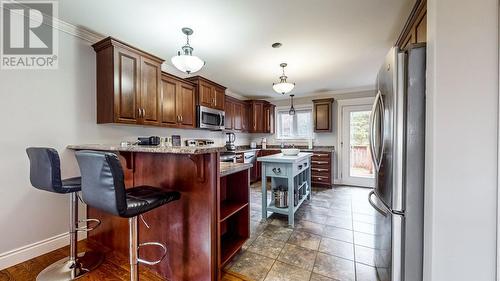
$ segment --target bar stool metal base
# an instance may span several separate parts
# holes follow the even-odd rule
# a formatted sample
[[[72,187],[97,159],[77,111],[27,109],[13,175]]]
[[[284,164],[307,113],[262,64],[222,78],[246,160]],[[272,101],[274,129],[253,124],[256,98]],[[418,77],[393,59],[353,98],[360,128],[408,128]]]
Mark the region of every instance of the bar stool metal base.
[[[70,261],[68,256],[50,265],[38,274],[36,281],[64,281],[77,279],[92,270],[96,268],[102,263],[104,259],[104,255],[99,252],[90,251],[86,252],[78,253],[76,267],[74,262]]]

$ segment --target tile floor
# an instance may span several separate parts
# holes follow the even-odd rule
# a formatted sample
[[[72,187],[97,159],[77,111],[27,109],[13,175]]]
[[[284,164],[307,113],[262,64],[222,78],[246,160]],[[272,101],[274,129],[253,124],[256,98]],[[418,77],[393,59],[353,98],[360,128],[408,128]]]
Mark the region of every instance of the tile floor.
[[[287,217],[273,214],[265,221],[261,221],[261,182],[251,185],[251,237],[245,244],[242,251],[227,265],[226,270],[244,275],[252,280],[279,281],[328,281],[332,280],[343,281],[378,281],[373,265],[374,245],[374,221],[376,214],[367,201],[369,189],[352,187],[336,187],[332,189],[313,189],[312,200],[304,203],[296,214],[295,229],[287,227]]]

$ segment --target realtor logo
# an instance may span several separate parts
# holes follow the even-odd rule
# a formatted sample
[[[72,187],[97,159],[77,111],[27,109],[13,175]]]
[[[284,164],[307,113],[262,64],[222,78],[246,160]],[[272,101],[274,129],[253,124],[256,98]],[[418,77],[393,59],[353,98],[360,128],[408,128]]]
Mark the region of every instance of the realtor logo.
[[[1,2],[1,50],[0,67],[3,69],[56,69],[58,65],[57,48],[57,38],[58,32],[54,28],[54,18],[57,18],[57,3],[52,1],[4,1]]]

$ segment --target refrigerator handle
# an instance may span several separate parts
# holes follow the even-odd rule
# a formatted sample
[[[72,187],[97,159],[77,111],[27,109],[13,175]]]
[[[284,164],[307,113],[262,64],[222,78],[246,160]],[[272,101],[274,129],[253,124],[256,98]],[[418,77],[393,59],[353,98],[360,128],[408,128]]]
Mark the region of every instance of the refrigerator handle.
[[[372,196],[375,195],[376,197],[375,191],[373,190],[369,192],[368,197],[368,201],[372,207],[382,215],[385,217],[390,213],[390,210],[386,209],[386,206],[383,204],[382,204],[386,210],[383,210],[372,201]]]
[[[374,142],[374,121],[378,103],[378,99],[380,94],[380,91],[378,91],[373,104],[369,122],[369,134],[370,132],[369,139],[370,149],[372,157],[372,160],[374,164],[376,169],[378,170],[377,162],[378,164],[377,156],[375,151]]]
[[[379,170],[381,164],[382,158],[381,156],[383,152],[384,146],[383,138],[384,106],[382,98],[382,94],[379,90],[375,98],[375,99],[370,116],[370,126],[369,130],[370,134],[369,138],[370,144],[370,148],[372,156],[372,160],[374,164],[377,171]],[[380,122],[381,131],[377,132],[375,125],[375,119],[377,118],[377,114]],[[375,141],[378,140],[381,145],[381,150],[378,150],[375,146]]]
[[[379,99],[381,107],[380,108],[380,121],[381,123],[379,135],[381,142],[381,148],[379,157],[378,162],[378,167],[380,167],[382,163],[383,156],[385,147],[385,140],[384,135],[385,125],[384,127],[385,121],[385,107],[382,94],[381,92],[380,95]]]

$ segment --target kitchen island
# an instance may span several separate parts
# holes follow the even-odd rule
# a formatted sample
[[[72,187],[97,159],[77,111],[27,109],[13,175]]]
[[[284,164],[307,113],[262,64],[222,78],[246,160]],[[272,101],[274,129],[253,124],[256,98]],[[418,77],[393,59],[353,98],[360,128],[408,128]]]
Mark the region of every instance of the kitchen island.
[[[151,146],[130,146],[91,144],[67,146],[73,150],[86,150],[107,151],[116,153],[120,159],[124,172],[126,188],[141,185],[148,185],[181,192],[181,199],[143,214],[150,229],[140,222],[139,227],[139,242],[153,241],[165,244],[169,253],[162,262],[150,268],[167,280],[179,281],[192,280],[209,281],[218,280],[221,275],[221,269],[240,249],[249,236],[249,170],[252,164],[221,164],[219,160],[219,152],[225,149],[218,147],[173,147]],[[101,226],[88,233],[88,240],[124,256],[128,256],[129,239],[127,219],[117,217],[87,206],[87,217],[101,219]],[[153,260],[159,254],[146,247],[140,250],[140,257]]]
[[[297,155],[293,156],[287,156],[282,153],[257,158],[257,160],[262,163],[262,181],[262,218],[266,220],[268,211],[281,214],[288,216],[288,223],[292,228],[294,225],[294,215],[304,201],[311,198],[311,161],[312,153],[301,152]],[[267,178],[271,177],[271,188],[272,194],[270,203],[268,205],[267,192]]]

